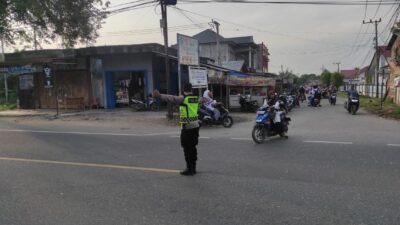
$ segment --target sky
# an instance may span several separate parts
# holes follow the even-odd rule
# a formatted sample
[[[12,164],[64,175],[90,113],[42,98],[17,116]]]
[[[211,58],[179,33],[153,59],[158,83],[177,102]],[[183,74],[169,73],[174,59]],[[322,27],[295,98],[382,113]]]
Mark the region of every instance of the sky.
[[[367,21],[382,18],[382,22],[378,25],[379,45],[386,45],[390,36],[388,23],[395,10],[390,6],[363,5],[355,6],[311,5],[288,5],[221,3],[194,4],[182,3],[178,1],[177,8],[188,11],[182,11],[169,6],[168,10],[169,44],[176,44],[176,32],[191,36],[210,28],[211,19],[217,20],[220,24],[220,34],[225,37],[253,36],[256,43],[264,43],[268,47],[270,55],[269,72],[278,73],[283,69],[287,69],[298,75],[311,73],[320,74],[323,68],[333,71],[337,70],[337,62],[341,69],[352,69],[366,66],[371,62],[374,49],[374,24],[362,24],[363,18]],[[158,5],[117,14],[108,17],[99,32],[100,36],[97,40],[95,46],[108,45],[154,43],[163,43],[163,38],[160,26],[161,11]],[[111,9],[120,8],[119,4],[132,2],[132,0],[111,0]]]

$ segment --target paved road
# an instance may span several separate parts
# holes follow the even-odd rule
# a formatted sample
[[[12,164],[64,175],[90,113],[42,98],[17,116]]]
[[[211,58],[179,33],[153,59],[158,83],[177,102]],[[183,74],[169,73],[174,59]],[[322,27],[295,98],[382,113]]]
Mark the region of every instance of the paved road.
[[[274,138],[259,146],[250,140],[251,122],[235,124],[233,128],[202,128],[199,150],[199,173],[194,177],[182,177],[177,172],[185,166],[178,139],[179,131],[176,127],[159,125],[127,124],[122,127],[79,124],[19,123],[4,119],[0,119],[0,140],[2,144],[0,150],[0,224],[11,225],[56,225],[149,224],[193,225],[198,224],[226,224],[317,225],[334,224],[375,225],[379,224],[400,225],[400,123],[375,117],[362,112],[354,116],[347,114],[341,105],[330,106],[325,103],[321,108],[302,107],[291,114],[293,121],[290,127],[289,140]]]

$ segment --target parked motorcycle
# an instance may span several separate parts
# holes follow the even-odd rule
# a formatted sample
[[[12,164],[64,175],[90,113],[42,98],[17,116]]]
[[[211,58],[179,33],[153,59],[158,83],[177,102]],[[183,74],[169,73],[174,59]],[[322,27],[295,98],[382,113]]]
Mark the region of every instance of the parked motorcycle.
[[[288,126],[291,119],[287,117],[285,112],[281,112],[280,117],[280,127],[273,122],[277,112],[273,107],[261,107],[257,112],[256,123],[252,131],[252,137],[254,142],[259,143],[264,142],[265,138],[268,137],[278,135],[281,137],[287,138],[286,134],[288,131]]]
[[[199,122],[201,126],[206,125],[222,125],[226,128],[230,128],[233,124],[233,118],[229,115],[229,111],[221,104],[216,104],[215,108],[220,111],[220,116],[218,120],[215,120],[212,111],[207,110],[204,106],[200,106],[199,109]]]
[[[287,95],[286,98],[287,110],[290,111],[296,106],[296,101],[295,96],[289,95]]]
[[[331,93],[330,98],[329,96],[329,101],[331,105],[335,105],[336,103],[336,97],[337,99],[336,93]]]
[[[143,111],[148,109],[149,110],[154,111],[158,111],[159,109],[159,105],[155,99],[150,96],[148,98],[148,104],[146,104],[146,102],[136,99],[131,99],[130,106],[132,108],[137,111]]]
[[[251,99],[250,95],[247,96],[239,95],[239,100],[240,108],[241,112],[255,112],[258,108],[259,107],[257,101],[255,100],[251,100]]]
[[[344,106],[347,111],[353,115],[355,115],[359,108],[359,97],[357,96],[349,96],[348,101],[345,102]]]

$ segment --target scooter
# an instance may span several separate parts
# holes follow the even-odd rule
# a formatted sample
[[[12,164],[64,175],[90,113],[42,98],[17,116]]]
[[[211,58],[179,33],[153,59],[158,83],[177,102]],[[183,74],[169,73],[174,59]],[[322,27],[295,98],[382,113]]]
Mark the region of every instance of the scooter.
[[[252,138],[254,142],[258,144],[263,143],[266,137],[274,136],[279,135],[279,136],[287,139],[289,137],[285,134],[288,132],[288,126],[291,119],[287,117],[285,112],[280,112],[280,124],[274,124],[274,118],[278,112],[272,107],[264,106],[258,109],[256,119],[256,123],[253,128],[252,133]]]
[[[344,106],[345,108],[348,112],[349,113],[353,115],[355,115],[359,108],[359,98],[354,96],[352,96],[347,99],[349,100],[345,102]]]
[[[202,106],[199,107],[199,120],[200,126],[209,125],[222,125],[226,128],[228,128],[232,127],[233,123],[233,118],[229,115],[229,111],[221,104],[216,104],[215,108],[220,111],[220,116],[218,120],[215,120],[212,111],[207,110],[206,107]]]
[[[157,111],[159,110],[159,106],[157,102],[153,97],[149,96],[148,99],[148,104],[146,104],[146,102],[139,100],[135,99],[131,99],[130,106],[132,108],[137,111],[143,111],[147,109],[151,110],[152,111]]]
[[[329,101],[331,105],[335,105],[336,103],[336,96],[337,98],[336,93],[332,93],[329,98]]]
[[[258,108],[259,107],[257,101],[255,100],[251,100],[251,99],[250,95],[246,96],[239,95],[239,100],[240,108],[241,112],[255,112]]]

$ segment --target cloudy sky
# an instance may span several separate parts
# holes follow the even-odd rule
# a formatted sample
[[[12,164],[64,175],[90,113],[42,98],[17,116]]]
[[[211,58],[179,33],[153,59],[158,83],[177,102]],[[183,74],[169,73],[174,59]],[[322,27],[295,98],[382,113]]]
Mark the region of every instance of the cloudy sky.
[[[337,68],[336,62],[340,62],[340,69],[351,69],[355,67],[361,67],[369,64],[372,58],[374,31],[374,24],[362,25],[363,20],[383,18],[378,28],[380,33],[384,31],[379,37],[379,44],[386,44],[389,36],[389,28],[388,23],[394,12],[396,7],[371,5],[347,6],[323,5],[282,5],[260,4],[218,3],[197,4],[181,3],[175,6],[186,11],[168,8],[169,30],[169,44],[176,43],[176,32],[188,35],[193,35],[209,28],[212,17],[220,23],[220,32],[222,36],[227,37],[248,36],[252,35],[257,43],[265,42],[270,52],[270,72],[279,72],[282,68],[292,70],[295,74],[314,73],[320,74],[322,67],[335,72]],[[159,27],[161,18],[160,7],[152,6],[113,15],[108,18],[100,31],[100,37],[95,45],[137,44],[144,43],[163,43],[162,33]],[[127,6],[133,0],[111,0],[111,10]],[[142,3],[151,0],[141,0]]]

